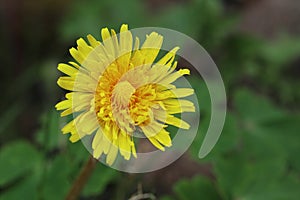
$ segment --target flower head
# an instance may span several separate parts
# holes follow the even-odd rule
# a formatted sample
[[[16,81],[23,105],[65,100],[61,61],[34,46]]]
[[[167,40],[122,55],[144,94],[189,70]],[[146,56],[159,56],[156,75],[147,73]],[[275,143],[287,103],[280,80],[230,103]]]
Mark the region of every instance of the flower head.
[[[175,47],[160,59],[156,61],[164,38],[155,31],[146,36],[145,42],[140,46],[138,37],[133,43],[133,37],[127,25],[122,25],[118,36],[114,30],[109,31],[106,27],[101,30],[102,42],[97,41],[91,34],[87,36],[88,43],[81,38],[77,40],[77,48],[71,48],[70,53],[77,62],[70,62],[66,64],[59,64],[58,69],[66,75],[59,78],[57,82],[61,88],[71,91],[66,94],[66,99],[56,105],[56,110],[63,110],[60,116],[65,116],[73,113],[74,119],[68,123],[62,128],[62,132],[71,134],[70,141],[75,142],[87,135],[94,134],[91,144],[93,151],[93,155],[96,159],[106,154],[106,162],[111,166],[115,160],[118,152],[127,160],[137,156],[133,135],[137,131],[142,132],[147,139],[157,148],[163,151],[172,145],[170,134],[165,128],[170,125],[189,130],[189,124],[179,118],[175,117],[174,114],[185,112],[194,112],[195,108],[192,102],[180,98],[193,94],[193,88],[176,88],[173,82],[182,76],[190,73],[188,69],[175,70],[177,66],[175,55],[179,48]]]

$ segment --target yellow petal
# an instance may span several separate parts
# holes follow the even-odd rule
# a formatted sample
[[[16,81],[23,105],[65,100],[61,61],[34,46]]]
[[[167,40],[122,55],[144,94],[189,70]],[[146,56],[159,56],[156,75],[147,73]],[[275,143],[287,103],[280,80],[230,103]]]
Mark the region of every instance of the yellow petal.
[[[73,98],[74,92],[68,92],[70,93],[66,93],[65,97],[70,100]]]
[[[91,103],[94,99],[94,94],[92,93],[74,92],[72,103],[73,103],[72,105],[74,112],[84,111],[85,110],[89,110],[91,106]]]
[[[73,143],[74,143],[78,141],[79,139],[80,141],[80,138],[78,134],[75,134],[71,135],[72,136],[68,139]]]
[[[190,125],[186,122],[178,118],[171,115],[168,115],[166,119],[166,122],[165,123],[178,127],[184,129],[189,129],[190,127]]]
[[[106,158],[106,162],[108,165],[112,165],[114,162],[117,156],[118,150],[117,146],[115,144],[111,144],[110,149],[108,153]]]
[[[111,36],[115,51],[116,49],[116,52],[119,48],[118,44],[118,40],[117,35],[114,29],[111,29]]]
[[[135,51],[139,49],[139,43],[140,45],[139,38],[137,37],[135,38],[135,42],[134,46],[133,51]]]
[[[71,121],[65,125],[62,129],[62,133],[64,134],[69,133],[73,131],[73,133],[75,128],[74,124],[74,120]]]
[[[194,105],[191,101],[180,99],[165,99],[167,100],[163,100],[164,106],[165,107],[167,112],[170,114],[180,113],[185,112],[195,112],[195,108]]]
[[[178,71],[173,73],[166,76],[161,80],[158,81],[158,84],[167,85],[173,82],[179,78],[184,75],[189,75],[190,73],[191,72],[187,69],[181,69]]]
[[[96,133],[95,137],[93,138],[92,147],[94,149],[93,153],[93,157],[97,159],[99,159],[101,156],[104,150],[103,139],[103,133],[101,129],[100,127]]]
[[[60,102],[55,105],[55,108],[58,110],[64,110],[69,108],[72,107],[72,101],[70,100],[64,100]]]
[[[162,151],[164,151],[165,150],[163,146],[159,143],[155,137],[154,137],[152,132],[150,132],[150,130],[142,126],[141,125],[141,130],[142,128],[143,132],[145,135],[154,146]]]
[[[145,57],[145,61],[143,64],[153,63],[159,52],[162,45],[163,39],[163,37],[157,33],[156,32],[152,32],[149,36],[148,35],[140,50],[141,54],[143,54]]]
[[[61,116],[62,117],[66,116],[73,113],[73,112],[72,108],[69,108],[65,110],[60,114]]]
[[[172,144],[172,142],[168,132],[164,129],[161,130],[161,131],[154,136],[159,142],[165,146],[170,147]]]
[[[131,150],[134,157],[137,158],[137,155],[134,142],[132,140],[131,143]]]
[[[190,88],[174,88],[174,89],[162,91],[157,93],[156,100],[162,100],[170,98],[180,98],[192,95],[193,93],[194,95],[194,90]]]
[[[110,34],[108,28],[106,27],[104,28],[102,28],[101,31],[102,41],[106,40],[106,39],[110,38]]]
[[[70,77],[74,77],[76,74],[78,70],[75,68],[70,66],[70,65],[62,63],[58,64],[58,70],[66,74],[67,75],[72,76]]]
[[[108,28],[104,28],[101,30],[102,40],[103,38],[104,47],[105,47],[107,52],[109,55],[110,56],[116,58],[115,52],[115,48],[109,31]]]
[[[91,46],[95,48],[96,47],[100,44],[100,42],[96,40],[93,36],[89,34],[87,37],[88,40]]]
[[[103,135],[102,143],[103,147],[103,152],[106,154],[108,154],[110,147],[112,143],[112,137],[110,132],[104,129],[105,130],[102,130],[104,134]]]
[[[100,143],[101,145],[103,134],[101,128],[99,128],[95,134],[94,139],[93,137],[92,148],[95,149]]]
[[[64,76],[63,76],[59,78],[57,82],[57,83],[61,88],[72,91],[74,87],[74,79],[70,77]]]
[[[77,46],[78,44],[77,50],[78,48],[78,52],[82,54],[84,59],[86,59],[89,54],[93,49],[93,48],[88,45],[84,40],[83,38],[79,38],[77,41]]]
[[[156,138],[152,137],[147,138],[149,139],[149,140],[154,146],[162,151],[165,151],[165,148],[158,142]]]
[[[76,68],[79,69],[80,67],[77,63],[73,62],[67,62],[72,65]]]
[[[131,56],[132,46],[133,41],[131,32],[129,31],[128,30],[128,25],[124,24],[121,27],[119,37],[120,37],[119,44],[119,49],[120,53],[118,56],[117,62],[124,67],[126,67],[126,69],[129,65],[129,61]]]
[[[73,47],[69,50],[69,51],[72,56],[77,62],[81,64],[85,59],[84,55],[81,54],[83,53],[81,53]]]
[[[165,65],[170,66],[170,65],[174,60],[176,53],[179,49],[179,47],[175,47],[156,63],[160,65]]]
[[[96,116],[94,112],[88,112],[84,113],[76,125],[78,129],[78,130],[82,131],[83,134],[87,134],[88,135],[92,133],[99,127],[99,124]]]
[[[129,142],[127,134],[123,135],[124,134],[120,134],[118,139],[120,151],[120,154],[127,160],[131,159],[130,158],[131,152],[130,140]]]

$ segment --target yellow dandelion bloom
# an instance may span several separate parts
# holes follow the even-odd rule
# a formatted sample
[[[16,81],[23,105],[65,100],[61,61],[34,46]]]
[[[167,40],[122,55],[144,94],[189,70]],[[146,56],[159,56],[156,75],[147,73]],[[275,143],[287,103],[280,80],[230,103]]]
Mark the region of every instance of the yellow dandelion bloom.
[[[184,112],[194,112],[195,108],[192,102],[180,98],[192,95],[194,91],[190,88],[178,88],[172,83],[182,76],[190,73],[188,69],[181,69],[176,72],[177,63],[174,59],[179,48],[175,47],[155,63],[163,42],[163,37],[154,31],[148,35],[140,48],[139,37],[133,43],[133,37],[127,25],[122,25],[119,34],[107,28],[101,29],[102,42],[98,41],[91,35],[87,36],[88,44],[83,38],[77,39],[77,48],[71,48],[70,53],[76,61],[58,65],[58,69],[66,75],[59,78],[57,82],[60,87],[71,92],[66,94],[66,99],[56,105],[56,110],[63,110],[61,116],[73,115],[73,119],[62,128],[62,132],[71,134],[70,141],[75,142],[87,135],[94,134],[91,144],[94,158],[99,158],[106,154],[106,163],[112,166],[119,152],[128,161],[132,156],[137,157],[133,134],[137,131],[142,132],[147,139],[157,148],[163,151],[172,145],[170,134],[165,128],[170,125],[185,129],[190,127],[188,123],[173,115]]]

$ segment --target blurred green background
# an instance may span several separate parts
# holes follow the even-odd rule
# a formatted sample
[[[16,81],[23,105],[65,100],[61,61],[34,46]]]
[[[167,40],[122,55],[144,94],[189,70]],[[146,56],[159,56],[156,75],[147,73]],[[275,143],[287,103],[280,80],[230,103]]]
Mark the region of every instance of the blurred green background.
[[[166,168],[147,174],[130,174],[118,172],[99,163],[81,195],[80,199],[138,199],[136,195],[140,193],[148,193],[150,197],[144,199],[183,200],[205,199],[210,200],[270,200],[300,199],[300,117],[299,113],[300,91],[300,2],[296,0],[191,0],[187,1],[179,0],[130,0],[126,1],[106,0],[99,1],[59,0],[36,1],[0,0],[1,71],[0,156],[0,199],[63,199],[80,169],[90,155],[80,142],[72,145],[60,131],[63,121],[53,107],[63,96],[64,92],[55,84],[59,74],[56,68],[59,62],[68,62],[71,58],[67,50],[74,45],[77,37],[84,37],[90,33],[99,38],[99,29],[106,26],[117,29],[123,23],[128,23],[130,28],[149,26],[158,26],[173,29],[187,34],[202,44],[215,61],[223,77],[228,97],[228,111],[225,126],[219,141],[212,152],[203,160],[198,159],[197,154],[209,122],[210,112],[210,101],[205,84],[197,77],[192,75],[189,79],[197,91],[202,117],[199,132],[189,151],[177,161]]]

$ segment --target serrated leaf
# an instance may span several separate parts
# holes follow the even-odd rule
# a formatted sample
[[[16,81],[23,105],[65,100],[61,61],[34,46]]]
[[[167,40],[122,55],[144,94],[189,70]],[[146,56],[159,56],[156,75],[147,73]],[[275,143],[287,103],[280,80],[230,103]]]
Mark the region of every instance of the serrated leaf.
[[[277,183],[284,174],[286,169],[286,159],[282,150],[276,143],[269,141],[271,140],[261,138],[254,134],[244,132],[241,143],[235,150],[226,154],[214,162],[215,171],[217,176],[218,182],[226,195],[229,199],[233,199],[241,197],[246,194],[250,190],[256,191],[271,183]]]

